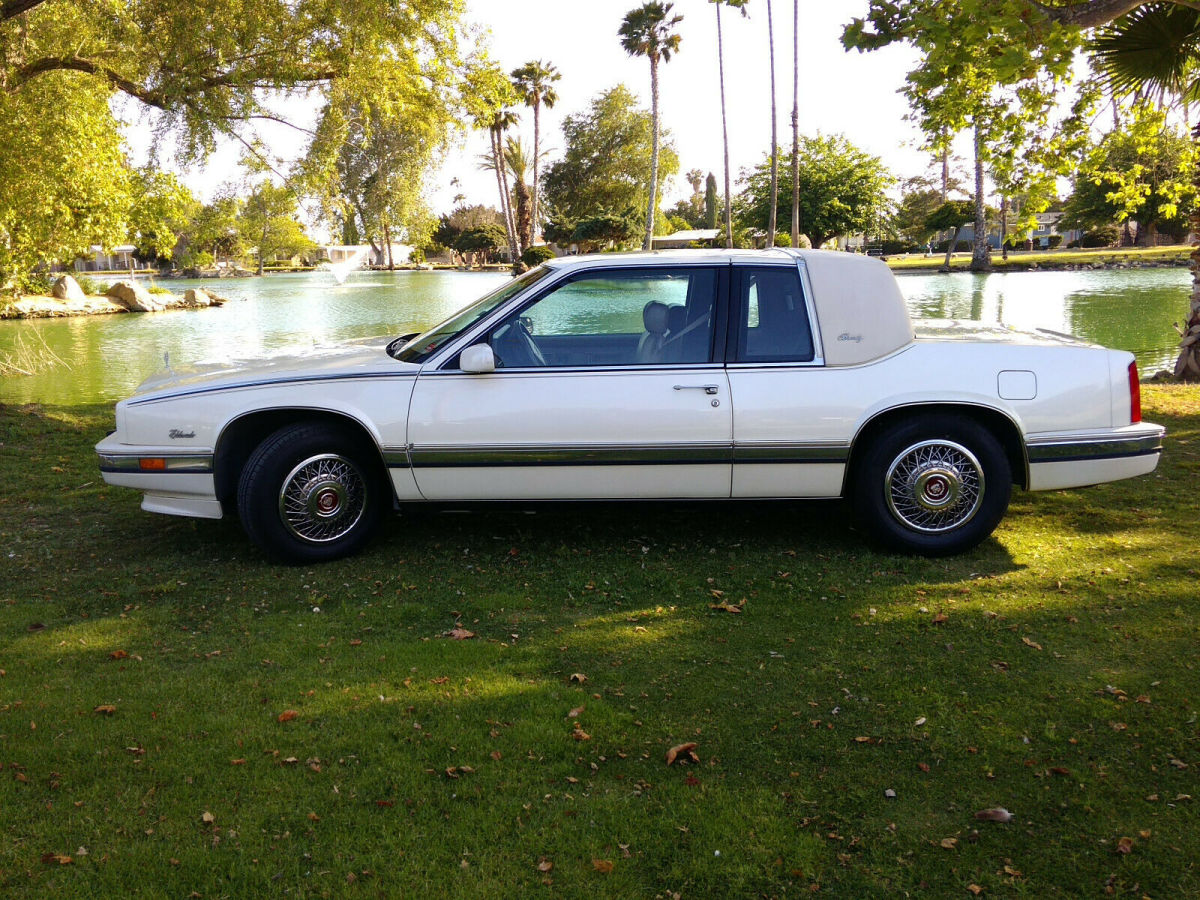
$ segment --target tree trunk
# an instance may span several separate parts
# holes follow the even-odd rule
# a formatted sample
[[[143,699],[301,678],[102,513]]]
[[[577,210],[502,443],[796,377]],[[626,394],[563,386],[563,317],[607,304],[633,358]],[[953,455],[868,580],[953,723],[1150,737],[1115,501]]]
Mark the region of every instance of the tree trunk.
[[[955,228],[953,236],[950,240],[944,265],[942,270],[946,272],[951,271],[951,265],[952,257],[957,245],[961,231],[963,226],[960,225]]]
[[[799,152],[799,41],[798,37],[799,19],[799,0],[794,0],[793,18],[794,22],[793,71],[794,100],[792,114],[792,207],[791,240],[794,248],[799,246],[800,229]]]
[[[986,221],[986,209],[984,201],[983,141],[981,125],[976,121],[974,131],[975,198],[976,204],[974,226],[974,238],[972,259],[970,270],[977,273],[991,271],[990,250],[987,238]]]
[[[950,177],[949,158],[950,154],[949,143],[943,148],[941,160],[942,164],[941,185],[941,201],[944,205],[948,200],[949,184]]]
[[[503,154],[503,133],[501,128],[491,128],[494,165],[497,178],[501,204],[501,210],[505,224],[506,236],[512,263],[515,265],[519,256],[515,232],[515,223],[511,207]]]
[[[1181,352],[1175,366],[1174,373],[1178,379],[1193,382],[1200,381],[1200,205],[1193,212],[1190,218],[1190,227],[1195,235],[1191,257],[1191,269],[1193,281],[1188,318],[1182,331]],[[1193,183],[1200,189],[1200,153],[1197,153],[1193,165]],[[1192,130],[1193,142],[1200,146],[1200,124]]]
[[[771,0],[766,1],[767,10],[769,46],[771,105],[771,196],[767,248],[775,247],[775,240],[777,221],[778,189],[778,145],[777,122],[776,83],[772,5]]]
[[[650,60],[652,104],[652,148],[648,206],[646,220],[646,229],[643,246],[645,252],[653,249],[654,222],[657,200],[657,188],[659,157],[659,105],[658,56],[652,53],[648,56]]]
[[[719,65],[720,94],[722,115],[722,129],[724,153],[724,202],[725,206],[724,215],[726,249],[733,249],[731,209],[731,173],[728,134],[723,51],[723,35],[721,21],[721,5],[719,1],[716,5]]]
[[[1008,257],[1007,236],[1007,226],[1008,200],[1007,196],[1002,196],[1000,208],[1000,238],[1002,258],[1006,261]]]
[[[535,102],[533,107],[534,117],[534,138],[532,172],[533,180],[530,208],[530,213],[532,229],[530,244],[535,243],[540,235],[540,230],[538,209],[539,201],[539,163],[540,141],[540,95],[535,95]]]
[[[387,267],[389,271],[394,271],[394,263],[392,249],[392,241],[390,231],[390,226],[385,218],[382,223],[386,251]]]

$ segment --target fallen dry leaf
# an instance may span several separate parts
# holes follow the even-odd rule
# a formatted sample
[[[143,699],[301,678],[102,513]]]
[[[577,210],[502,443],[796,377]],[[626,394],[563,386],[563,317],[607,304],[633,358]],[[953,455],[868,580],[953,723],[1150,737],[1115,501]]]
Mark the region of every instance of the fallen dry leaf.
[[[109,658],[113,660],[118,660],[127,659],[129,656],[128,652],[122,649],[118,649],[109,654]]]
[[[578,722],[576,722],[572,735],[573,739],[580,741],[586,741],[591,740],[591,735],[584,731]]]
[[[94,712],[105,715],[114,715],[117,709],[115,705],[107,704],[94,707]]]
[[[1134,843],[1132,838],[1128,837],[1123,837],[1119,839],[1116,848],[1116,852],[1122,855],[1126,855],[1132,852]]]
[[[299,714],[296,710],[289,709],[282,712],[278,717],[278,722],[283,723],[296,719]]]
[[[202,814],[201,819],[202,823],[207,824],[213,824],[215,821],[215,817],[210,811],[206,811]]]
[[[614,863],[610,860],[598,859],[593,859],[592,862],[593,868],[598,872],[606,874],[611,873],[614,867]]]
[[[1189,767],[1188,764],[1176,758],[1171,758],[1169,761],[1172,766],[1180,770],[1186,769]]]
[[[1066,776],[1070,775],[1070,771],[1067,767],[1056,766],[1049,769],[1050,773],[1055,775],[1062,776]]]
[[[918,762],[918,767],[921,771],[927,773],[931,771],[931,768],[929,764],[922,762]]]
[[[539,861],[537,868],[539,872],[547,873],[553,870],[553,862],[543,857]]]
[[[1027,637],[1023,637],[1022,642],[1026,645],[1040,651],[1044,648],[1041,645]]]
[[[1002,807],[980,810],[973,815],[978,820],[1002,823],[1008,823],[1013,819],[1013,815],[1006,809]]]
[[[956,849],[958,841],[958,839],[953,837],[949,837],[947,838],[943,838],[940,842],[940,846],[945,849]]]
[[[867,743],[865,744],[875,743],[875,739],[869,736],[857,736],[854,738],[854,742],[859,743]]]
[[[453,640],[463,640],[475,638],[477,634],[459,626],[456,627],[442,634],[447,637]]]
[[[581,713],[585,710],[585,706],[580,706],[570,710],[567,715],[571,718],[578,718]]]
[[[939,612],[933,617],[932,622],[933,624],[938,625],[945,623],[948,619],[948,615],[943,612]]]
[[[699,758],[695,751],[698,745],[697,742],[687,742],[670,748],[667,752],[665,758],[666,765],[670,766],[682,757],[684,762],[688,759],[696,763],[700,762]]]
[[[711,609],[725,611],[730,613],[739,614],[743,612],[743,608],[746,602],[745,597],[735,605],[723,600],[719,603],[709,605]]]
[[[968,884],[967,890],[972,894],[977,896],[983,893],[983,888],[979,885],[974,883]]]
[[[44,853],[41,858],[42,864],[52,865],[56,864],[61,865],[70,865],[73,861],[72,857],[68,855],[55,853]]]
[[[569,681],[573,683],[582,684],[588,680],[586,675],[582,673],[574,673],[569,677]]]
[[[240,765],[245,765],[247,761],[245,758],[238,758],[230,761],[230,764],[235,766]]]

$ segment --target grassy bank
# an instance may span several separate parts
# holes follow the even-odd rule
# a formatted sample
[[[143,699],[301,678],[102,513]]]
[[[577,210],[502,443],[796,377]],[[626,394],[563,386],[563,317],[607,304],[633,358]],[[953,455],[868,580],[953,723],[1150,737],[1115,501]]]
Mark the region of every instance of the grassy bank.
[[[1007,261],[995,252],[992,257],[993,269],[998,272],[1100,265],[1106,267],[1171,264],[1186,265],[1193,248],[1185,245],[1148,248],[1111,248],[1010,252]],[[893,256],[888,259],[889,266],[898,271],[939,270],[945,263],[945,252],[928,257],[921,255]],[[951,265],[953,271],[968,271],[972,255],[968,252],[954,254]]]
[[[965,557],[931,562],[869,551],[837,505],[575,508],[529,515],[514,510],[396,520],[363,557],[314,569],[274,568],[251,550],[234,522],[197,522],[141,514],[136,494],[101,485],[90,446],[112,425],[109,408],[0,409],[0,531],[5,576],[0,589],[0,892],[7,896],[191,895],[513,897],[797,896],[817,889],[846,898],[923,892],[930,896],[1194,896],[1200,893],[1200,755],[1195,482],[1200,473],[1200,390],[1147,386],[1147,416],[1172,429],[1165,457],[1155,476],[1078,492],[1019,496],[995,538]],[[694,740],[699,763],[665,765],[667,749]],[[1003,806],[1012,822],[983,821],[974,814]]]

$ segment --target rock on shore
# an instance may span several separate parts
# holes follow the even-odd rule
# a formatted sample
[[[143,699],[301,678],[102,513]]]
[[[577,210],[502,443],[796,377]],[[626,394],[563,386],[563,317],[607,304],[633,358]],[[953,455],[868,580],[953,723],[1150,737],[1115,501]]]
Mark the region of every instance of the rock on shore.
[[[152,294],[140,285],[127,281],[119,282],[110,287],[106,296],[91,296],[84,294],[77,282],[69,276],[64,276],[54,285],[55,296],[26,296],[0,310],[0,318],[44,318],[87,315],[113,314],[131,312],[154,312],[171,309],[189,309],[223,305],[226,300],[205,289],[188,289],[183,295],[167,294]]]

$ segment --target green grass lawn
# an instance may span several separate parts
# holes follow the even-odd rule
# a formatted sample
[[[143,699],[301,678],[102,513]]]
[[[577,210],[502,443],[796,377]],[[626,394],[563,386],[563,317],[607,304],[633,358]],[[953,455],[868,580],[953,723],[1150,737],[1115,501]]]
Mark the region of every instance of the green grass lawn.
[[[1007,261],[997,251],[992,254],[993,269],[998,272],[1024,270],[1035,268],[1056,268],[1070,265],[1160,263],[1169,262],[1185,264],[1194,248],[1186,245],[1174,245],[1160,247],[1128,248],[1068,249],[1026,252],[1010,252]],[[894,256],[886,260],[892,269],[901,271],[939,268],[945,264],[944,252],[927,257],[922,254]],[[956,271],[967,271],[971,262],[971,252],[955,253],[950,267]]]
[[[112,425],[109,408],[0,409],[0,573],[0,894],[7,897],[165,896],[691,897],[880,896],[1195,896],[1200,894],[1200,672],[1198,668],[1200,389],[1147,386],[1147,416],[1171,429],[1157,474],[1085,491],[1018,496],[995,538],[966,556],[936,561],[880,554],[865,547],[840,504],[571,507],[531,514],[509,510],[396,519],[362,557],[313,569],[272,567],[248,545],[235,522],[198,522],[140,513],[138,494],[102,485],[90,446]],[[694,740],[699,763],[665,765],[667,749]],[[1009,823],[978,820],[975,813],[1003,806]]]

